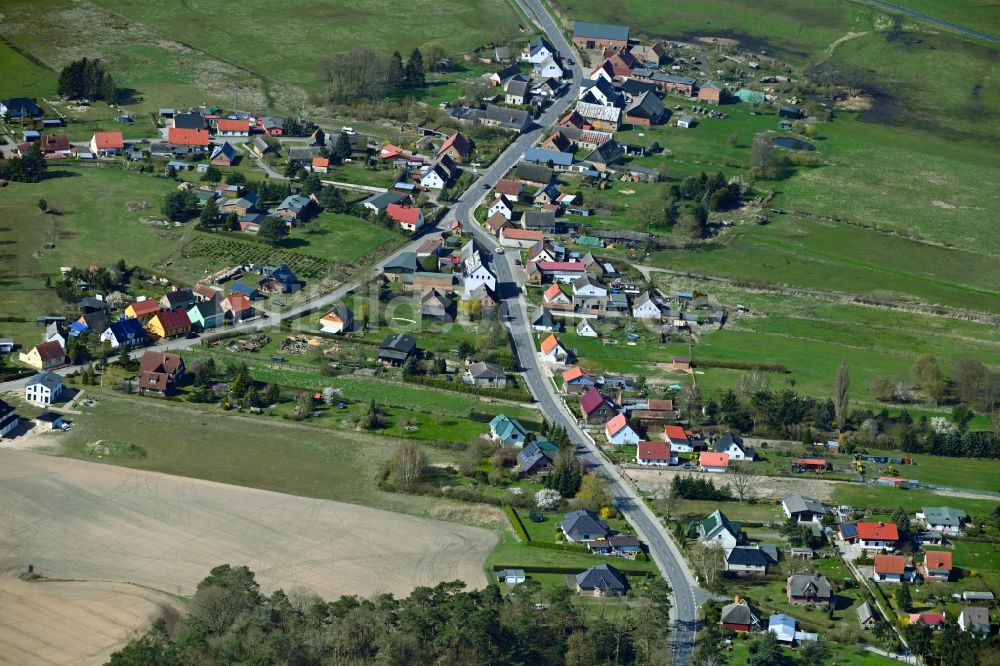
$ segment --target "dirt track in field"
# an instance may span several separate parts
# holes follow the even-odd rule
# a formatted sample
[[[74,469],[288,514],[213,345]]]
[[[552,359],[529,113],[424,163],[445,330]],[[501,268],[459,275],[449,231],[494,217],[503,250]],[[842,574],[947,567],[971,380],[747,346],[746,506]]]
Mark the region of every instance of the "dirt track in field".
[[[32,563],[38,573],[51,579],[133,583],[173,594],[190,595],[212,567],[222,563],[245,564],[254,570],[264,591],[302,587],[330,599],[344,594],[371,595],[384,592],[405,595],[415,587],[460,578],[475,588],[486,584],[482,566],[497,539],[493,531],[325,500],[318,500],[22,451],[0,450],[0,604],[16,617],[27,616],[37,607],[56,606],[52,583],[23,584],[14,577]],[[127,621],[109,621],[124,632],[131,624],[144,625],[162,599],[136,597],[134,585],[131,592],[81,593],[87,614],[121,615]],[[11,660],[6,645],[57,643],[62,632],[87,631],[74,620],[49,623],[56,635],[31,638],[31,632],[43,632],[36,623],[8,623],[0,616],[0,663],[27,663],[22,659]],[[33,663],[63,663],[100,662],[93,645],[75,642],[82,650],[67,660],[54,648],[29,660]]]

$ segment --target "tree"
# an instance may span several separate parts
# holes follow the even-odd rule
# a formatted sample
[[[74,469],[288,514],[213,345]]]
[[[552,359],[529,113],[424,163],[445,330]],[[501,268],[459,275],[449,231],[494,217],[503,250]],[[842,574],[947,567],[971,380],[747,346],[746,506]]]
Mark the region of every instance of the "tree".
[[[345,199],[341,190],[333,186],[327,186],[322,189],[318,196],[320,205],[326,210],[339,213],[345,212],[346,208]]]
[[[912,599],[908,581],[903,581],[896,589],[894,594],[896,606],[901,610],[905,612],[910,612],[912,609]]]
[[[349,136],[344,132],[340,132],[334,145],[333,152],[338,161],[342,161],[351,157],[352,153],[352,147]]]
[[[428,42],[419,47],[423,62],[427,64],[427,70],[434,71],[439,68],[439,63],[445,59],[446,52],[443,46],[436,42]]]
[[[805,665],[811,666],[825,662],[829,654],[829,650],[825,642],[817,640],[815,641],[803,641],[798,650],[798,657],[800,662]]]
[[[235,211],[230,211],[226,217],[223,224],[225,230],[230,231],[240,231],[239,216]]]
[[[609,489],[609,485],[606,479],[595,474],[587,474],[582,477],[579,490],[576,494],[575,498],[575,502],[580,508],[584,508],[594,512],[598,512],[604,507],[611,506],[611,495]]]
[[[261,222],[257,235],[269,245],[274,246],[278,244],[282,238],[288,235],[288,228],[285,222],[279,218],[271,217],[267,217]]]
[[[217,183],[222,180],[222,175],[220,169],[214,165],[209,165],[202,175],[200,179],[202,182]]]
[[[189,220],[196,216],[199,212],[198,200],[194,193],[189,190],[177,190],[166,193],[164,203],[161,210],[164,215],[171,220],[180,222],[184,222]]]
[[[166,173],[167,178],[173,180],[177,180],[177,168],[170,164],[167,168]]]
[[[228,171],[225,175],[224,180],[226,184],[237,185],[242,185],[247,182],[247,178],[242,172],[236,171]]]
[[[739,501],[744,502],[754,498],[759,484],[759,479],[755,471],[749,463],[745,461],[741,461],[732,466],[729,484]]]
[[[698,541],[690,548],[690,555],[692,563],[696,568],[705,584],[707,589],[712,590],[720,579],[725,560],[725,556],[722,549],[714,545],[707,545]]]
[[[688,212],[682,213],[674,228],[681,238],[688,242],[692,242],[700,240],[704,238],[706,234],[706,228],[699,213]],[[698,210],[703,210],[699,205]]]
[[[545,488],[535,493],[535,503],[538,508],[544,510],[553,510],[558,507],[562,500],[560,493],[554,489]]]
[[[479,321],[482,317],[483,312],[482,301],[475,299],[461,300],[459,307],[461,313],[465,316],[468,321]]]
[[[696,386],[692,385],[685,385],[678,394],[678,404],[682,413],[689,423],[693,424],[701,405],[701,399],[700,394]]]
[[[37,203],[38,209],[44,214],[48,209],[48,202],[44,198],[40,198]]]
[[[785,661],[782,652],[781,647],[777,640],[777,636],[772,632],[768,631],[762,633],[759,637],[752,640],[749,647],[750,655],[747,661],[748,666],[779,666]]]
[[[238,401],[246,397],[254,388],[254,382],[249,369],[245,364],[240,364],[237,368],[229,385],[230,394],[234,400]]]
[[[661,227],[666,225],[666,212],[656,199],[650,198],[646,198],[638,201],[634,207],[635,215],[639,221],[643,223],[648,228],[652,228]]]
[[[390,92],[394,92],[403,86],[405,82],[405,75],[404,66],[398,49],[390,57],[387,72],[387,87]]]
[[[389,463],[389,473],[396,484],[406,487],[419,481],[427,464],[426,456],[417,444],[411,441],[404,441],[396,445]]]
[[[107,71],[103,63],[99,60],[91,60],[85,58],[67,64],[60,72],[57,91],[60,96],[71,99],[101,99],[113,105],[117,100],[117,91],[113,78]]]
[[[932,629],[927,625],[921,622],[915,622],[905,626],[903,630],[903,636],[911,651],[920,656],[925,656],[929,654],[932,646]]]
[[[895,396],[896,390],[895,382],[888,378],[884,377],[879,377],[874,380],[871,385],[869,391],[879,402],[891,402]]]
[[[833,397],[835,408],[835,412],[838,425],[842,430],[846,427],[849,402],[849,390],[850,386],[849,365],[845,362],[840,362],[835,380]]]
[[[959,404],[952,408],[951,418],[960,434],[965,433],[968,429],[969,424],[975,415],[973,411],[970,408],[963,404]]]
[[[303,196],[307,196],[315,194],[319,192],[323,189],[323,185],[318,175],[314,173],[309,173],[302,182],[301,189],[301,193]]]
[[[213,200],[209,200],[203,207],[200,214],[200,222],[203,226],[208,227],[214,226],[218,223],[219,213],[218,205]]]
[[[920,387],[924,390],[931,402],[938,403],[942,399],[944,391],[944,383],[938,361],[934,355],[927,353],[917,357],[911,367],[911,374]]]
[[[667,227],[674,227],[680,219],[680,209],[678,201],[674,198],[670,197],[667,201],[664,208],[664,222]]]
[[[22,155],[10,158],[6,166],[0,168],[0,178],[5,178],[14,182],[33,183],[40,182],[45,176],[47,164],[41,149],[39,142],[33,142],[27,152]]]
[[[425,71],[423,57],[419,49],[415,47],[406,63],[404,71],[405,84],[409,87],[423,87],[425,84]]]
[[[754,136],[751,146],[751,150],[749,164],[752,176],[756,178],[772,178],[776,176],[780,160],[776,154],[776,150],[770,138],[767,134],[758,134]]]
[[[970,632],[961,630],[956,622],[948,622],[940,636],[938,651],[942,666],[975,666],[980,663],[979,656],[982,645]]]

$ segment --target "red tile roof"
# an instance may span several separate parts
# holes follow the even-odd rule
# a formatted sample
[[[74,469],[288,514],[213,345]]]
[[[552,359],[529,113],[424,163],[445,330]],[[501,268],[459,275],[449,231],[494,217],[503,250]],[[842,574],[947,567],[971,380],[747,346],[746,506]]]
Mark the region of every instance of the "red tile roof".
[[[899,541],[899,536],[897,526],[893,523],[887,523],[859,522],[857,524],[858,538],[865,540],[892,541]]]
[[[414,225],[418,223],[421,212],[420,208],[405,206],[398,204],[389,204],[386,209],[387,214],[394,220],[401,223],[413,224]]]
[[[506,179],[502,179],[496,184],[495,189],[496,193],[504,195],[508,197],[517,197],[521,191],[522,187],[521,183],[513,180]]]
[[[35,347],[41,360],[43,361],[47,361],[64,356],[64,350],[60,343],[56,339],[48,342],[42,343]]]
[[[124,141],[122,132],[112,131],[103,131],[95,133],[93,138],[98,149],[120,149],[124,147]]]
[[[450,148],[454,148],[459,155],[465,157],[471,150],[471,145],[467,139],[460,132],[456,132],[444,142],[438,152],[438,156],[444,153]]]
[[[216,126],[218,131],[241,132],[249,132],[249,119],[232,119],[222,118],[217,120]]]
[[[795,463],[799,465],[812,466],[821,466],[825,467],[827,463],[826,459],[804,458],[798,458]]]
[[[502,232],[504,238],[514,240],[521,240],[540,241],[544,240],[544,236],[543,232],[534,230],[525,230],[507,227]]]
[[[605,424],[606,434],[610,437],[616,435],[625,428],[629,426],[628,421],[624,414],[619,413]]]
[[[153,319],[158,319],[165,332],[167,332],[183,328],[190,327],[191,323],[190,319],[185,311],[181,309],[175,310],[164,310],[155,315]]]
[[[209,132],[205,129],[197,130],[193,129],[173,128],[168,129],[168,143],[176,145],[205,146],[209,146]]]
[[[155,313],[160,310],[160,305],[158,300],[154,299],[145,299],[147,300],[133,302],[128,307],[130,307],[136,315],[141,315]]]
[[[312,167],[328,167],[330,162],[328,158],[318,157],[314,157],[312,160]]]
[[[582,377],[589,377],[578,365],[565,371],[562,376],[564,382],[569,381]]]
[[[673,400],[657,399],[648,399],[648,409],[651,411],[673,411]]]
[[[951,570],[953,565],[952,562],[952,553],[945,551],[927,551],[925,558],[925,565],[927,569],[944,569]]]
[[[644,441],[639,443],[638,448],[638,458],[641,460],[670,460],[671,456],[671,446],[669,442],[649,441]]]
[[[874,572],[880,574],[895,574],[902,575],[905,571],[905,561],[904,557],[897,555],[876,555],[874,558]]]
[[[728,453],[701,452],[699,458],[699,465],[703,467],[728,467],[729,459]]]
[[[70,150],[71,145],[68,135],[61,135],[47,134],[42,136],[41,145],[43,152],[53,152],[66,151]]]
[[[557,283],[552,283],[543,293],[544,298],[548,300],[552,300],[561,293],[561,289]]]
[[[585,416],[589,415],[606,402],[606,400],[602,393],[597,389],[592,387],[585,393],[581,396],[580,401],[581,410]]]
[[[665,425],[664,429],[667,438],[673,441],[682,441],[687,442],[689,438],[688,434],[682,426],[674,425]]]
[[[546,339],[542,341],[541,346],[541,350],[543,353],[547,353],[554,349],[555,347],[559,345],[559,342],[555,335],[550,334]]]
[[[233,311],[240,312],[250,309],[251,305],[249,300],[245,294],[237,293],[230,293],[224,300],[228,301],[230,307]]]
[[[582,273],[585,271],[585,265],[581,262],[537,262],[538,268],[543,271],[579,272]]]

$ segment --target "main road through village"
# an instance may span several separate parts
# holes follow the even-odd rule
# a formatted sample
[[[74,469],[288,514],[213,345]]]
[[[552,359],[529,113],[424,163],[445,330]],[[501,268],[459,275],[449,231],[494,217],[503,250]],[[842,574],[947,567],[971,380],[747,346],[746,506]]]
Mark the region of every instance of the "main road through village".
[[[476,236],[497,277],[502,313],[527,386],[548,419],[565,427],[577,449],[609,483],[618,508],[649,548],[650,555],[673,590],[673,621],[668,639],[676,666],[688,664],[692,657],[697,620],[697,605],[705,598],[679,550],[659,520],[644,502],[631,482],[599,452],[593,440],[586,434],[558,396],[549,375],[538,359],[522,292],[521,269],[513,268],[508,254],[494,252],[495,242],[475,220],[473,214],[485,196],[520,159],[527,148],[537,142],[545,128],[555,125],[577,92],[584,75],[578,63],[569,68],[571,79],[563,92],[530,130],[521,135],[488,167],[439,222],[436,228],[426,230],[422,235],[369,269],[372,276],[404,252],[413,251],[428,234],[440,233],[458,219],[466,232]],[[330,292],[312,295],[281,311],[265,311],[261,317],[226,330],[232,332],[249,332],[274,328],[282,322],[328,306],[360,288],[359,281],[342,285]],[[522,9],[544,32],[555,49],[564,56],[564,65],[569,58],[580,59],[540,0],[516,0]],[[197,339],[182,338],[162,343],[155,348],[164,351],[188,348],[198,343]],[[0,392],[21,389],[26,379],[0,384]],[[58,372],[63,375],[77,370],[79,366],[62,368]]]

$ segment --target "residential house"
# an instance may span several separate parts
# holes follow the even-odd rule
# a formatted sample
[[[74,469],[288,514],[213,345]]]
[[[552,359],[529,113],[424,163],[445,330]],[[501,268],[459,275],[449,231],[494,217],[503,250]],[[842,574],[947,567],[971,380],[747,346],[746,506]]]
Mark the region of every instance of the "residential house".
[[[164,397],[174,392],[183,382],[185,367],[182,357],[178,355],[147,350],[143,355],[140,363],[138,387],[140,394]]]
[[[368,209],[377,212],[383,212],[390,204],[400,204],[408,201],[408,196],[390,191],[381,193],[376,194],[362,201],[362,205]]]
[[[516,64],[511,64],[491,74],[487,79],[492,87],[505,87],[508,82],[513,79],[521,76],[521,72],[520,67]]]
[[[393,203],[386,206],[386,212],[390,218],[397,222],[404,231],[415,232],[423,227],[425,220],[420,208]]]
[[[710,452],[704,451],[699,454],[699,465],[703,471],[717,473],[724,473],[728,470],[729,462],[729,457],[728,453]]]
[[[233,118],[219,118],[216,122],[216,133],[220,136],[230,136],[245,137],[249,136],[249,119],[245,118],[241,119]]]
[[[512,446],[519,447],[523,446],[527,435],[527,431],[517,420],[500,413],[490,421],[490,437],[505,446]]]
[[[40,142],[40,146],[42,153],[46,156],[58,156],[59,152],[66,156],[70,152],[71,146],[68,135],[47,134],[47,133],[42,135]]]
[[[636,537],[627,535],[612,535],[603,539],[587,542],[586,546],[591,553],[601,555],[623,557],[631,559],[635,559],[642,551],[641,543]]]
[[[606,564],[600,564],[576,575],[576,584],[578,593],[597,597],[618,596],[624,595],[628,589],[628,585],[623,575],[613,566]]]
[[[782,499],[782,508],[787,518],[794,518],[797,523],[819,523],[824,516],[829,515],[829,511],[820,501],[813,498],[799,495],[794,495]]]
[[[640,465],[653,466],[669,466],[678,464],[678,457],[672,452],[670,442],[650,441],[640,441],[637,448],[636,462]]]
[[[193,329],[200,331],[216,328],[224,325],[225,321],[225,312],[221,306],[217,301],[206,301],[193,304],[188,310],[187,314]]]
[[[19,355],[19,360],[30,367],[39,370],[46,370],[64,365],[66,361],[63,345],[57,340],[51,340],[37,345]]]
[[[562,376],[563,384],[563,390],[569,393],[581,394],[596,386],[596,381],[586,373],[578,366],[576,366],[563,372]]]
[[[909,613],[908,618],[909,624],[923,624],[929,627],[933,630],[937,630],[943,627],[946,622],[946,613],[942,612],[938,613],[934,612],[923,612],[919,613]]]
[[[330,159],[325,157],[318,156],[312,158],[310,169],[311,173],[319,173],[324,174],[328,173],[330,164]]]
[[[768,631],[774,635],[778,642],[791,644],[794,643],[796,635],[796,620],[792,617],[786,614],[779,613],[770,615],[768,625]]]
[[[15,413],[14,408],[5,401],[0,398],[0,439],[6,436],[18,427],[20,420],[19,416]]]
[[[692,432],[685,430],[682,426],[669,424],[664,426],[664,429],[667,440],[671,442],[672,448],[676,453],[689,453],[694,451],[694,446],[691,438]]]
[[[559,523],[559,527],[568,543],[578,543],[603,539],[611,534],[607,523],[599,518],[597,514],[586,509],[578,509],[565,514],[564,520]]]
[[[625,415],[620,413],[605,423],[605,434],[609,442],[614,445],[634,444],[638,445],[641,439],[639,435],[630,423]]]
[[[101,156],[113,156],[120,155],[124,148],[124,141],[122,132],[112,131],[101,131],[94,134],[90,142],[90,150],[94,155]]]
[[[258,136],[246,144],[257,158],[262,159],[267,155],[272,155],[276,153],[275,149],[262,138]]]
[[[682,128],[687,129],[694,127],[697,123],[696,119],[690,115],[686,114],[679,117],[676,124],[678,128]]]
[[[320,148],[326,145],[327,141],[327,136],[321,128],[317,127],[309,137],[306,143],[307,146],[313,148]]]
[[[25,401],[40,407],[46,407],[58,400],[63,391],[62,376],[46,370],[29,379],[25,386]]]
[[[499,583],[505,583],[511,585],[523,583],[526,581],[526,575],[523,569],[503,569],[496,572],[497,578]]]
[[[596,388],[592,387],[580,396],[580,402],[581,411],[585,421],[589,424],[604,424],[616,416],[617,412],[611,402]]]
[[[343,303],[338,303],[320,318],[320,323],[321,331],[328,333],[337,334],[353,331],[353,314],[349,307]]]
[[[237,150],[227,141],[215,147],[210,154],[210,163],[215,166],[229,167],[235,164],[239,157]]]
[[[499,194],[493,201],[488,210],[488,214],[491,216],[498,214],[502,215],[508,222],[512,218],[514,210],[513,205],[505,195]]]
[[[297,292],[302,288],[303,284],[297,277],[287,264],[283,264],[269,272],[258,282],[258,288],[265,293],[275,293],[284,294]]]
[[[550,57],[540,63],[534,64],[532,74],[536,79],[551,80],[558,80],[562,79],[564,75],[564,71],[555,58]]]
[[[505,83],[505,103],[513,105],[524,105],[530,102],[530,83],[519,76],[516,76]]]
[[[494,236],[499,236],[502,230],[506,228],[509,224],[509,218],[505,216],[502,212],[499,211],[490,215],[485,222],[486,229]]]
[[[555,320],[549,308],[544,307],[540,307],[534,313],[531,324],[533,329],[537,331],[554,332],[558,332],[560,327]]]
[[[11,119],[37,118],[43,116],[43,111],[33,99],[25,97],[16,97],[0,101],[0,116],[5,116]]]
[[[914,577],[911,570],[909,571],[904,557],[899,555],[876,554],[874,558],[874,565],[872,579],[879,582],[899,583],[905,581],[912,581]]]
[[[856,610],[857,616],[861,630],[869,631],[873,629],[880,617],[872,606],[868,601],[864,601]]]
[[[521,60],[533,64],[537,64],[541,63],[555,55],[555,51],[542,36],[538,36],[522,49]]]
[[[542,165],[525,162],[521,162],[517,166],[514,173],[514,177],[519,183],[540,187],[547,185],[553,181],[554,175],[552,170]]]
[[[164,309],[188,308],[195,303],[197,299],[191,289],[183,288],[168,292],[161,297],[159,302],[159,306]]]
[[[952,552],[948,551],[926,551],[924,562],[921,568],[921,574],[925,580],[935,582],[946,582],[950,579],[953,568],[952,559]]]
[[[583,80],[578,90],[578,102],[600,106],[613,107],[621,109],[625,106],[625,97],[615,85],[603,78],[598,78],[591,80]],[[586,123],[587,115],[580,112],[578,107],[576,113]]]
[[[379,346],[377,357],[379,361],[396,366],[401,365],[413,355],[416,351],[416,340],[408,334],[399,333],[387,336]]]
[[[451,313],[453,308],[451,299],[441,292],[436,289],[430,289],[421,296],[420,305],[420,312],[421,318],[432,319],[441,322],[448,323],[452,321],[453,317]]]
[[[63,415],[51,411],[47,411],[36,417],[35,421],[38,426],[44,429],[52,430],[63,429],[66,424]]]
[[[126,317],[139,319],[145,321],[151,319],[160,309],[160,302],[154,299],[142,299],[128,305],[125,310]]]
[[[653,299],[650,292],[644,292],[634,299],[632,309],[632,314],[635,319],[652,319],[659,320],[662,316],[662,312]]]
[[[495,290],[491,288],[488,284],[483,283],[464,294],[464,300],[469,300],[478,301],[481,305],[483,311],[489,311],[493,309],[497,306],[498,300]]]
[[[988,638],[991,632],[991,622],[988,608],[967,606],[962,608],[959,614],[957,623],[960,629],[967,632],[978,635],[982,639]]]
[[[592,129],[603,130],[611,132],[615,132],[619,130],[621,125],[622,111],[621,107],[590,103],[579,101],[576,106],[576,112],[585,119]]]
[[[244,295],[250,301],[258,300],[261,296],[256,287],[240,282],[235,282],[230,287],[230,292]]]
[[[249,298],[244,293],[231,293],[221,300],[221,304],[225,317],[230,321],[234,323],[241,322],[252,317],[253,313]]]
[[[720,619],[720,623],[724,629],[741,632],[748,632],[752,630],[760,628],[760,617],[758,612],[750,606],[746,600],[737,598],[734,602],[724,606],[721,610]]]
[[[653,41],[648,44],[641,44],[635,45],[630,48],[631,55],[641,64],[653,69],[657,68],[662,64],[665,53],[662,46],[657,42]]]
[[[728,454],[729,460],[738,461],[754,461],[754,451],[749,447],[744,445],[743,440],[731,432],[726,432],[714,442],[713,446],[715,453],[724,453]]]
[[[161,339],[167,339],[181,336],[186,334],[192,330],[192,323],[186,311],[182,309],[175,310],[163,310],[154,315],[147,324],[147,329],[151,335]]]
[[[730,550],[745,542],[745,537],[739,522],[732,521],[718,509],[698,524],[697,528],[699,541],[708,546],[714,546],[726,551]]]
[[[128,350],[146,343],[146,331],[141,320],[136,318],[128,318],[112,323],[108,328],[101,336],[101,340],[109,343],[112,349],[119,349],[123,344]]]
[[[638,96],[625,108],[625,123],[646,127],[662,123],[669,114],[660,98],[651,92],[647,91]]]
[[[564,292],[559,283],[553,283],[543,291],[543,300],[545,304],[552,308],[562,310],[568,310],[572,309],[572,299]]]
[[[699,101],[703,101],[708,103],[717,105],[722,103],[725,99],[726,95],[726,89],[724,85],[713,81],[709,81],[699,86],[698,97]]]
[[[532,117],[530,113],[524,110],[497,106],[489,104],[484,111],[476,115],[481,124],[487,127],[498,128],[507,131],[522,133],[532,125]]]
[[[220,215],[227,216],[231,213],[235,213],[241,221],[257,221],[257,217],[251,218],[249,217],[253,212],[258,202],[258,195],[252,191],[244,191],[241,196],[235,199],[226,199],[219,205]],[[260,215],[261,222],[266,216]]]
[[[725,571],[743,575],[764,575],[767,571],[767,567],[776,563],[765,549],[755,546],[738,546],[727,551],[725,557]]]
[[[463,377],[465,383],[478,388],[505,388],[507,381],[506,373],[502,367],[494,363],[480,362],[474,362],[467,369]]]
[[[187,146],[202,149],[209,147],[209,133],[207,129],[186,129],[173,127],[168,129],[168,143],[172,146]]]
[[[894,523],[886,523],[881,522],[856,522],[857,538],[861,548],[865,550],[892,551],[896,549],[899,541],[899,535],[897,527]]]
[[[542,440],[525,444],[522,450],[518,452],[516,458],[515,473],[522,478],[528,477],[547,476],[554,464],[555,457],[559,450],[558,446],[551,442]]]
[[[554,212],[550,211],[527,211],[522,216],[520,222],[523,229],[541,231],[547,233],[555,233],[556,229],[556,222]]]
[[[592,166],[599,172],[603,172],[607,171],[620,162],[625,153],[624,147],[613,139],[602,144],[589,153],[584,160]]]
[[[964,511],[948,507],[923,507],[916,517],[927,529],[949,535],[956,535],[961,534],[965,523],[969,521],[969,517]]]
[[[625,26],[578,21],[574,22],[573,44],[579,49],[603,49],[608,47],[623,48],[628,47],[629,33],[629,28]]]
[[[545,262],[555,262],[563,260],[565,253],[565,248],[553,242],[545,240],[537,243],[529,250],[528,257],[528,261]]]
[[[575,330],[577,335],[581,337],[599,337],[600,334],[589,318],[583,318],[578,323]]]
[[[568,361],[569,357],[569,353],[558,340],[555,335],[550,335],[542,341],[540,345],[540,352],[543,360],[552,363],[563,363]]]
[[[523,185],[519,181],[508,179],[501,179],[494,188],[494,192],[497,196],[502,195],[508,198],[508,200],[515,201],[519,198],[523,189]]]
[[[437,157],[447,156],[455,161],[466,161],[472,152],[472,146],[468,139],[460,132],[454,132],[442,145],[438,150]]]
[[[407,251],[401,253],[393,259],[390,259],[383,267],[383,273],[389,281],[395,281],[400,280],[401,276],[415,273],[418,269],[418,263],[416,253],[411,251]]]
[[[308,197],[297,194],[293,194],[288,196],[273,210],[273,214],[285,221],[289,227],[296,226],[307,217],[313,208],[313,201]]]
[[[583,309],[603,309],[605,303],[607,298],[607,288],[589,275],[583,275],[572,281],[573,289],[573,302],[576,307]]]
[[[77,322],[71,325],[71,329],[74,327],[82,327],[82,329],[93,335],[100,336],[108,329],[111,323],[107,311],[103,310],[86,312],[79,318]]]
[[[449,184],[457,168],[446,154],[434,164],[428,167],[421,177],[419,182],[422,187],[429,189],[442,190]]]
[[[505,247],[530,248],[536,243],[544,239],[544,235],[542,231],[538,230],[528,230],[510,227],[505,227],[500,232],[500,244]]]
[[[825,576],[817,574],[793,574],[786,579],[786,596],[790,604],[828,607],[834,602],[834,596],[830,583]]]

